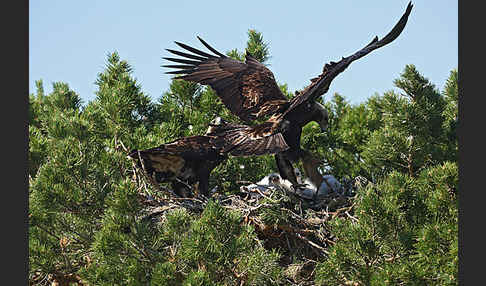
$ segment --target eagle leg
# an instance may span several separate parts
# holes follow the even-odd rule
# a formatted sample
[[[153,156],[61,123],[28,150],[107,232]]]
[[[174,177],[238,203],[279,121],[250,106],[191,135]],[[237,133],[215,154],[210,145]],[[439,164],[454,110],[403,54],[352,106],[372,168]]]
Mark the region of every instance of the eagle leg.
[[[171,182],[173,190],[174,190],[175,194],[179,196],[179,197],[186,198],[191,196],[191,190],[187,184],[177,179]]]
[[[209,172],[205,172],[205,173],[199,175],[199,190],[202,195],[207,197],[209,194]]]
[[[276,163],[281,177],[291,182],[294,189],[298,188],[303,186],[297,181],[297,176],[295,175],[294,168],[290,160],[286,158],[286,156],[282,153],[276,153],[275,156]]]

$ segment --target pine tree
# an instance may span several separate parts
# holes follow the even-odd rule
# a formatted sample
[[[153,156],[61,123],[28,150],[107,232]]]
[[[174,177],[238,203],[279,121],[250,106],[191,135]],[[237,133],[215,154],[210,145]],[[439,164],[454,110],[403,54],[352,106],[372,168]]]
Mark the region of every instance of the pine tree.
[[[420,75],[413,65],[409,65],[395,83],[404,93],[400,95],[392,92],[370,99],[367,104],[371,112],[376,114],[367,118],[380,121],[366,139],[361,147],[366,169],[372,175],[373,183],[359,190],[356,199],[355,220],[336,219],[330,224],[338,242],[331,247],[329,257],[317,266],[316,282],[325,285],[397,285],[401,284],[424,285],[457,285],[457,228],[458,222],[457,209],[458,173],[455,154],[450,152],[457,149],[457,138],[447,122],[457,121],[457,73],[452,72],[442,96],[427,79]]]
[[[446,82],[445,88],[442,93],[447,103],[444,109],[443,114],[444,120],[443,127],[446,131],[445,135],[447,139],[448,144],[446,149],[444,152],[446,153],[447,159],[452,161],[457,160],[458,151],[457,138],[457,130],[459,118],[458,113],[458,103],[459,99],[458,84],[458,73],[456,68],[450,72],[450,75]]]
[[[107,71],[99,76],[97,98],[81,109],[79,97],[63,83],[54,83],[54,91],[47,96],[43,95],[41,84],[38,84],[38,97],[31,96],[32,113],[36,115],[31,126],[36,135],[31,142],[31,150],[40,145],[45,146],[45,151],[41,148],[36,150],[36,156],[31,156],[32,160],[31,166],[41,165],[37,168],[32,167],[29,197],[29,216],[30,220],[29,237],[30,262],[31,276],[37,272],[52,275],[56,280],[71,279],[80,271],[95,259],[91,247],[96,244],[103,230],[108,227],[107,217],[116,213],[109,203],[116,199],[128,201],[123,207],[131,206],[134,214],[137,208],[136,189],[129,181],[129,175],[126,171],[130,163],[126,158],[125,144],[132,145],[147,133],[146,129],[157,116],[152,113],[154,109],[148,98],[140,92],[135,80],[130,77],[130,66],[114,53],[108,57]],[[117,224],[122,224],[124,220],[120,219],[130,213],[128,208],[118,212]]]
[[[457,70],[452,70],[444,90],[440,92],[410,64],[394,83],[400,90],[372,96],[364,103],[353,105],[338,93],[324,103],[329,111],[330,125],[327,133],[321,133],[313,122],[305,126],[302,135],[302,146],[324,158],[323,173],[333,174],[341,181],[359,176],[367,178],[370,183],[358,189],[348,216],[331,218],[320,225],[321,235],[329,229],[328,237],[334,238],[322,256],[312,252],[314,260],[308,260],[301,248],[303,237],[290,241],[282,239],[295,219],[310,219],[317,214],[305,202],[277,193],[263,200],[262,205],[251,212],[268,231],[280,231],[281,237],[267,238],[263,232],[247,222],[248,214],[231,210],[215,197],[206,203],[204,209],[181,208],[170,205],[151,207],[148,197],[166,198],[159,190],[142,179],[127,155],[128,150],[150,148],[180,137],[205,133],[209,122],[217,115],[235,123],[240,121],[228,111],[210,88],[180,80],[172,80],[168,91],[153,103],[132,75],[132,67],[115,52],[108,54],[105,69],[97,75],[95,99],[83,105],[79,95],[62,82],[54,83],[51,94],[45,94],[42,81],[36,81],[37,91],[29,96],[29,272],[31,284],[56,281],[60,283],[85,283],[91,285],[243,285],[284,285],[298,281],[297,268],[309,267],[306,283],[329,285],[395,285],[399,284],[426,285],[456,285],[458,261],[458,206],[457,134],[459,97]],[[255,182],[276,169],[273,156],[229,158],[211,173],[210,188],[217,186],[219,195],[238,194],[241,180]],[[244,54],[235,48],[226,54],[241,61],[247,52],[265,63],[271,56],[260,32],[249,30]],[[280,84],[283,93],[290,98],[292,93],[286,84]]]
[[[405,171],[411,176],[415,176],[419,172],[426,167],[443,161],[445,156],[443,148],[447,141],[444,135],[442,125],[444,121],[443,113],[445,106],[445,100],[435,88],[427,79],[420,75],[413,65],[407,65],[400,79],[395,80],[395,85],[403,90],[404,94],[397,94],[393,92],[387,92],[383,97],[382,106],[380,111],[383,117],[384,126],[374,132],[371,136],[366,149],[362,154],[366,163],[370,168],[370,172],[375,177],[379,177],[393,169]]]

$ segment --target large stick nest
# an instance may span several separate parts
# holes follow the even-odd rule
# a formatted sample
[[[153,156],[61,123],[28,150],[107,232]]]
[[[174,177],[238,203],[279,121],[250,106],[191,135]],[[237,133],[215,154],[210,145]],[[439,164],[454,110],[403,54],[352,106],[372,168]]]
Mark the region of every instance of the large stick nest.
[[[328,248],[335,243],[335,238],[332,234],[328,222],[337,217],[358,220],[353,216],[354,198],[355,189],[369,183],[364,177],[359,177],[344,181],[340,192],[332,192],[327,195],[313,200],[304,198],[277,186],[254,188],[241,188],[239,192],[235,194],[225,195],[213,192],[210,199],[218,201],[224,208],[241,213],[241,224],[253,226],[265,249],[277,249],[281,254],[280,265],[286,269],[287,279],[293,284],[307,285],[313,281],[315,267],[318,261],[325,259],[328,254]],[[165,215],[171,210],[182,208],[194,214],[201,214],[209,200],[203,196],[196,196],[192,198],[179,198],[170,190],[161,186],[152,179],[137,171],[136,179],[141,190],[139,194],[140,202],[145,206],[139,218],[159,225],[165,221]],[[150,195],[148,185],[152,186],[157,192]]]

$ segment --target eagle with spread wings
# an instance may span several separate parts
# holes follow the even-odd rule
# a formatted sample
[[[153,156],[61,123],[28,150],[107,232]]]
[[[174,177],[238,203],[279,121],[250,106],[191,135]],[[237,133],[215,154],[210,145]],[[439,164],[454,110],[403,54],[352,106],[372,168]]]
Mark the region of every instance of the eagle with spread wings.
[[[281,177],[290,181],[295,186],[299,186],[291,163],[301,160],[306,171],[306,162],[311,161],[313,155],[300,147],[301,134],[303,126],[312,121],[316,121],[324,132],[328,125],[328,114],[325,108],[315,100],[327,92],[333,79],[347,68],[352,62],[389,43],[396,39],[404,29],[413,6],[410,2],[401,18],[388,34],[381,39],[375,38],[367,45],[355,53],[338,61],[325,64],[320,75],[312,79],[310,84],[297,95],[289,100],[281,91],[271,71],[247,52],[245,62],[238,61],[219,52],[198,36],[199,41],[210,51],[205,52],[179,42],[174,42],[185,51],[166,49],[179,58],[167,57],[163,59],[179,64],[163,65],[174,70],[165,73],[177,75],[173,78],[190,81],[209,86],[213,89],[226,107],[246,124],[235,124],[228,128],[221,129],[211,141],[219,152],[236,156],[246,156],[268,154],[274,154]],[[250,126],[251,122],[257,120],[267,120],[260,124]]]

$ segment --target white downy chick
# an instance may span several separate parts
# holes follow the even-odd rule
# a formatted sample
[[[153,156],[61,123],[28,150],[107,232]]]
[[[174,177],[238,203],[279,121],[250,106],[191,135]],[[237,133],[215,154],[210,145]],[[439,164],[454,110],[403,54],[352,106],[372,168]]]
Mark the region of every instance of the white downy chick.
[[[280,185],[281,178],[280,177],[277,173],[272,173],[266,176],[256,183],[251,184],[246,186],[242,186],[239,188],[243,191],[252,192],[250,191],[256,189],[259,191],[263,193],[264,193],[268,192],[270,188],[273,188],[281,186]],[[252,198],[256,196],[261,196],[258,194],[252,194]]]

